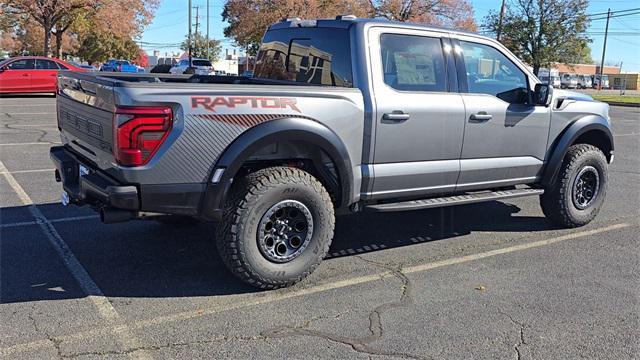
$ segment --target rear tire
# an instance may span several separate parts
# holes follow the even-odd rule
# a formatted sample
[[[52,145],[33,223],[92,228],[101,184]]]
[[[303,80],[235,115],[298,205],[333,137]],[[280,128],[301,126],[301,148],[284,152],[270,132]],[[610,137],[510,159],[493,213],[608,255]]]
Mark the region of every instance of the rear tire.
[[[308,276],[317,267],[328,251],[333,235],[335,220],[333,206],[329,194],[318,180],[308,173],[296,168],[282,167],[272,167],[259,170],[241,179],[234,187],[225,207],[225,211],[217,235],[217,245],[221,258],[233,274],[248,284],[263,289],[273,289],[292,285]]]
[[[602,207],[606,193],[608,182],[608,168],[606,158],[602,151],[593,145],[583,144],[577,144],[570,147],[563,160],[556,182],[546,190],[540,197],[540,201],[543,212],[547,218],[558,225],[571,228],[585,225],[594,219]]]

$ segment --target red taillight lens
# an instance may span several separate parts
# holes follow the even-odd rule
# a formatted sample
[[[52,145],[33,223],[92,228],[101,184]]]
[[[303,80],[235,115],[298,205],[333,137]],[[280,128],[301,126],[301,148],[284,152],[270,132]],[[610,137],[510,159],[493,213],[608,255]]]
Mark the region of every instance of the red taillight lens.
[[[141,166],[146,164],[154,155],[168,135],[172,127],[173,119],[171,107],[123,107],[117,109],[114,115],[113,127],[114,129],[114,156],[119,164],[125,166]]]

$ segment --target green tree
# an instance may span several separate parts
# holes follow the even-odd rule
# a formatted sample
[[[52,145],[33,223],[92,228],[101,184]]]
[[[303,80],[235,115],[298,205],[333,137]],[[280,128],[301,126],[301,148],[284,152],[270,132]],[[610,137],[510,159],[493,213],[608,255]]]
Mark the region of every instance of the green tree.
[[[500,41],[515,54],[533,67],[533,71],[537,75],[540,68],[545,65],[556,62],[568,64],[583,57],[588,46],[591,41],[584,33],[588,24],[586,9],[588,5],[588,0],[514,0],[506,11],[503,21]],[[492,11],[484,18],[483,27],[490,32],[496,33],[500,25],[498,11]]]
[[[102,32],[98,33],[88,33],[82,38],[77,55],[90,63],[99,62],[103,62],[111,58],[124,59],[133,59],[137,57],[141,51],[138,45],[129,37],[116,37],[111,34]]]
[[[209,39],[208,54],[207,51],[207,41],[206,36],[199,32],[192,34],[192,57],[203,58],[209,59],[212,62],[219,60],[222,51],[221,42],[215,39]],[[182,51],[188,51],[189,47],[188,36],[182,43],[180,47]]]

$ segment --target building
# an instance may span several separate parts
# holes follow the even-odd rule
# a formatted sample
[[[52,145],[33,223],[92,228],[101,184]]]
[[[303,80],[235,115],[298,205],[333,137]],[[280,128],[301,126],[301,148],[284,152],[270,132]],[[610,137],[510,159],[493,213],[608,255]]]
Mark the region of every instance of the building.
[[[572,73],[586,75],[594,75],[600,73],[600,66],[595,64],[568,64],[556,63],[552,64],[552,68],[557,70],[560,73]],[[604,65],[604,74],[611,75],[616,74],[620,74],[620,68],[617,66],[608,66]]]
[[[640,90],[640,73],[623,73],[621,74],[613,74],[609,75],[609,83],[612,89]]]
[[[227,74],[234,75],[239,75],[239,57],[236,49],[231,50],[229,49],[225,49],[225,54],[223,58],[213,63],[214,70],[223,72]]]

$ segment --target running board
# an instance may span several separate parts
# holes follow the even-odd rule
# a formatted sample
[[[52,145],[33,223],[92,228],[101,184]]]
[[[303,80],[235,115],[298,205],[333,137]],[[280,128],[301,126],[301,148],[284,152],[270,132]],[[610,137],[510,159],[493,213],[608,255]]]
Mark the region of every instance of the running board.
[[[519,189],[479,193],[458,195],[454,196],[416,200],[401,202],[366,205],[364,210],[376,212],[405,211],[441,207],[481,202],[507,199],[512,198],[536,195],[542,194],[545,190],[541,189],[524,188],[526,189]]]

